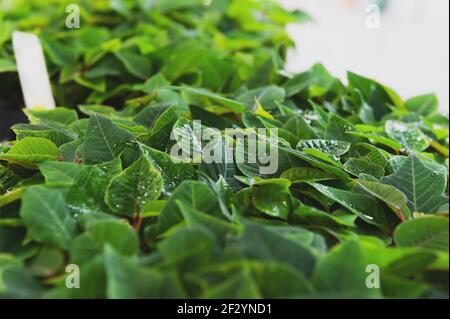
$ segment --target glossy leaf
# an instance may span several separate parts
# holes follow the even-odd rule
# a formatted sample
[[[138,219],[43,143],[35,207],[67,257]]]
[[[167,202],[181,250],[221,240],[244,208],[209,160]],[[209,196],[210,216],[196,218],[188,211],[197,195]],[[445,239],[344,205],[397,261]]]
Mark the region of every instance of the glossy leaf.
[[[382,182],[393,186],[400,190],[407,196],[409,208],[414,212],[433,213],[437,211],[441,205],[448,201],[448,197],[444,197],[444,193],[447,185],[447,176],[426,166],[417,156],[411,155],[395,173],[389,176],[382,178]],[[433,188],[429,186],[433,184]]]
[[[113,177],[106,191],[105,197],[105,201],[113,212],[124,215],[129,215],[138,214],[146,203],[159,197],[163,188],[163,179],[160,173],[150,162],[145,156],[143,156],[117,176]]]

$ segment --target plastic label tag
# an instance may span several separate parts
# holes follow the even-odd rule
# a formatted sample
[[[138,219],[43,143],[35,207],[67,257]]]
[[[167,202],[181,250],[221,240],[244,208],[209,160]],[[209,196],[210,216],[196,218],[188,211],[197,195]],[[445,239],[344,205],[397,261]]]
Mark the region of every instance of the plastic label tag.
[[[42,47],[38,38],[35,34],[20,32],[13,32],[13,47],[22,90],[26,106],[29,109],[45,109],[47,110],[55,108],[55,102],[52,94],[51,87]]]

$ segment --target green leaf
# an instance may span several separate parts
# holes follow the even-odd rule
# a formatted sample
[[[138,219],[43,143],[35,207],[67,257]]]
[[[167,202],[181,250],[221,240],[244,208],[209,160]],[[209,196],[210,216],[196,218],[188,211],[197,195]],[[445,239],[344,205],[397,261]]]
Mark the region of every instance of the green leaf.
[[[208,175],[213,181],[217,181],[221,178],[223,178],[229,186],[236,187],[238,184],[234,177],[239,173],[234,162],[233,154],[230,150],[230,145],[233,145],[233,141],[228,136],[216,136],[206,144],[202,151],[204,155],[209,156],[213,159],[212,163],[207,163],[204,159],[200,165],[199,171]]]
[[[439,104],[437,96],[434,94],[427,94],[408,99],[405,103],[406,108],[411,111],[424,116],[428,116],[434,113],[438,110]]]
[[[247,107],[242,103],[226,98],[217,94],[215,94],[205,89],[200,89],[202,88],[197,89],[195,88],[183,87],[182,90],[186,92],[204,97],[222,106],[223,106],[236,113],[240,113],[246,111]]]
[[[283,129],[285,129],[289,131],[299,138],[300,139],[308,140],[317,138],[317,134],[315,133],[313,129],[304,118],[303,116],[298,115],[291,118],[284,124]]]
[[[359,180],[356,185],[366,193],[374,197],[388,205],[399,217],[402,221],[406,218],[404,217],[405,212],[409,214],[408,210],[405,207],[407,203],[407,199],[405,195],[400,191],[393,186],[369,181]],[[406,216],[407,217],[411,216]]]
[[[385,170],[382,166],[371,163],[368,159],[364,158],[351,158],[344,164],[345,170],[353,175],[358,176],[361,174],[367,174],[377,178],[382,178],[385,174]]]
[[[320,169],[336,176],[343,180],[350,180],[350,176],[343,170],[343,165],[336,161],[330,158],[324,153],[314,149],[310,149],[306,150],[311,154],[306,154],[305,152],[301,152],[296,150],[288,149],[287,152],[310,164],[314,167]],[[294,166],[299,166],[298,164]],[[311,155],[314,154],[315,156]]]
[[[56,128],[41,125],[15,124],[11,129],[15,132],[17,140],[21,140],[27,137],[36,137],[48,139],[52,142],[57,146],[61,146],[63,144],[71,142],[78,137],[76,135],[68,131]]]
[[[261,294],[253,277],[251,272],[246,268],[237,270],[235,274],[230,275],[227,279],[212,287],[208,288],[202,296],[202,298],[209,299],[241,298],[249,299],[253,299],[262,298]]]
[[[327,228],[336,229],[340,229],[346,226],[354,226],[354,222],[347,222],[338,218],[333,215],[309,206],[301,205],[296,208],[292,215],[293,222],[301,225],[308,226],[322,227]]]
[[[313,278],[314,285],[322,297],[333,298],[366,298],[373,297],[378,295],[377,290],[366,288],[366,281],[367,273],[365,272],[366,266],[363,253],[358,243],[354,241],[348,241],[332,250],[318,262]]]
[[[42,294],[43,290],[38,281],[33,277],[31,273],[27,268],[23,267],[8,267],[2,271],[0,268],[0,280],[1,286],[0,295],[4,298],[29,299],[36,298]]]
[[[324,116],[327,117],[327,122],[325,132],[325,139],[337,140],[341,141],[354,142],[358,140],[358,138],[351,134],[357,131],[357,130],[351,122],[333,112],[327,114],[325,112]]]
[[[401,247],[421,247],[448,252],[449,248],[449,222],[447,218],[432,216],[428,216],[426,217],[418,218],[401,224],[396,230],[394,234],[394,239],[396,244]]]
[[[164,239],[158,246],[159,250],[163,257],[166,264],[175,265],[177,270],[184,271],[194,271],[197,269],[205,266],[212,262],[213,252],[215,241],[213,235],[209,231],[205,231],[201,229],[181,228],[173,232],[171,236]]]
[[[415,155],[410,155],[400,168],[392,175],[382,178],[383,183],[392,185],[405,194],[408,200],[408,205],[412,212],[431,213],[435,213],[443,203],[448,202],[448,198],[443,195],[447,186],[447,176],[441,172],[434,170],[427,166]]]
[[[152,65],[150,59],[146,58],[134,53],[128,52],[115,52],[115,56],[120,60],[128,71],[133,75],[139,78],[144,80],[151,76],[152,69]]]
[[[96,113],[97,113],[109,118],[114,116],[116,112],[116,111],[113,107],[102,105],[79,105],[78,107],[81,112],[86,115],[91,116]]]
[[[421,152],[427,149],[430,145],[430,139],[414,124],[409,124],[398,121],[388,120],[385,125],[385,129],[388,136],[392,139],[402,144],[402,146],[408,150],[417,152]]]
[[[280,177],[289,180],[293,183],[312,182],[330,180],[338,178],[334,175],[316,168],[306,167],[296,167],[287,170],[282,173]]]
[[[78,58],[78,53],[76,49],[72,46],[56,41],[52,41],[49,37],[43,37],[41,39],[45,52],[48,56],[52,62],[59,66],[72,65],[76,63]]]
[[[184,203],[178,200],[177,201],[178,206],[186,222],[188,228],[193,229],[200,229],[207,232],[210,231],[213,235],[222,239],[226,238],[229,234],[236,235],[241,234],[241,229],[240,225],[236,225],[225,221],[216,217],[200,212],[193,208],[183,204]]]
[[[105,196],[105,201],[112,211],[118,214],[132,216],[139,213],[144,205],[148,202],[158,198],[163,188],[163,180],[160,173],[150,162],[144,155],[121,173],[113,178],[107,188]]]
[[[336,157],[343,155],[349,151],[351,144],[347,142],[335,140],[322,140],[304,140],[300,141],[296,148],[301,151],[308,149],[314,149],[319,150],[329,155]]]
[[[104,204],[104,194],[111,178],[121,171],[121,164],[119,159],[100,165],[84,166],[73,163],[60,163],[53,165],[42,165],[40,168],[47,181],[51,185],[62,185],[69,187],[66,196],[66,202],[73,216],[80,216],[88,214],[98,213],[104,211],[108,211],[108,207]]]
[[[388,147],[397,152],[399,152],[402,148],[402,144],[396,141],[386,137],[380,135],[367,133],[355,132],[347,132],[347,134],[365,138],[375,142],[375,143],[384,145]]]
[[[138,253],[139,244],[137,234],[130,226],[123,222],[115,219],[111,219],[109,220],[101,220],[88,223],[86,232],[74,239],[71,244],[70,251],[71,261],[78,264],[82,264],[94,258],[97,254],[102,252],[106,244],[110,245],[112,247],[118,252],[123,255],[130,256]]]
[[[0,73],[9,72],[16,72],[17,70],[17,68],[15,64],[12,60],[6,59],[0,59]]]
[[[155,121],[151,130],[151,134],[146,144],[147,144],[159,150],[165,151],[168,146],[170,139],[172,129],[179,117],[179,109],[177,104],[173,104],[173,105],[163,112]]]
[[[252,274],[264,298],[293,298],[306,295],[311,292],[312,289],[306,278],[292,267],[289,266],[282,263],[254,263],[252,269]],[[275,280],[272,278],[278,278]]]
[[[150,94],[154,92],[158,89],[170,86],[170,82],[165,78],[163,74],[159,73],[149,78],[142,86],[142,91],[146,92],[146,93]]]
[[[370,224],[376,225],[385,230],[389,225],[389,221],[387,217],[380,209],[375,199],[369,196],[351,192],[327,186],[315,183],[316,184],[310,184],[321,193],[340,204],[351,212]]]
[[[274,0],[135,0],[82,1],[82,29],[67,29],[62,14],[66,5],[57,0],[9,1],[0,10],[0,121],[4,124],[0,144],[0,298],[73,299],[136,298],[226,299],[241,298],[448,298],[448,116],[439,113],[437,97],[431,93],[404,101],[392,89],[374,80],[349,72],[348,81],[342,82],[318,62],[303,73],[286,72],[287,52],[295,45],[285,28],[290,24],[305,21],[309,16],[300,10],[290,12]],[[62,108],[24,110],[29,123],[22,122],[18,111],[23,101],[13,54],[12,34],[14,30],[40,34],[55,99]],[[365,266],[378,265],[381,289],[366,288],[366,281],[373,275]],[[66,283],[79,275],[64,266],[79,265],[80,288],[68,289]],[[192,148],[200,153],[181,162]],[[252,147],[251,136],[264,143]],[[433,214],[438,220],[424,218],[426,214]]]
[[[125,144],[133,139],[133,135],[125,129],[123,129],[116,125],[110,120],[98,114],[93,114],[89,121],[83,146],[84,155],[84,159],[87,164],[95,164],[102,163],[113,160],[116,157],[121,153]]]
[[[19,141],[6,153],[0,153],[0,159],[4,160],[21,165],[27,167],[33,168],[38,163],[49,161],[55,161],[59,158],[60,153],[56,145],[50,141],[44,138],[36,137],[26,137]]]
[[[40,253],[33,259],[31,266],[30,264],[30,269],[35,276],[41,276],[50,277],[56,275],[61,267],[64,263],[64,256],[62,252],[56,249],[44,248],[38,252]]]
[[[176,201],[178,200],[184,204],[201,212],[204,212],[213,215],[219,211],[218,202],[216,195],[210,188],[203,183],[194,181],[184,181],[179,186],[172,194],[172,195],[162,211],[158,221],[157,230],[158,234],[165,232],[165,231],[183,221],[182,213],[181,212]]]
[[[64,128],[69,125],[78,120],[78,116],[75,110],[70,109],[61,107],[57,107],[57,108],[49,110],[38,110],[28,109],[24,110],[31,124],[46,125]]]
[[[165,273],[154,268],[145,268],[138,265],[136,258],[122,256],[110,246],[106,245],[104,256],[107,282],[106,293],[108,298],[117,299],[155,298],[163,299],[168,298],[181,298],[185,297],[185,293],[175,273]]]
[[[255,103],[255,99],[266,109],[271,110],[277,108],[277,103],[283,103],[286,94],[284,89],[277,86],[273,85],[269,86],[260,88],[247,91],[239,95],[236,99],[239,102],[247,106],[248,109],[255,111],[257,108],[257,104]]]
[[[28,229],[30,238],[39,242],[45,243],[51,246],[63,249],[68,248],[75,232],[75,220],[70,216],[69,211],[65,204],[63,195],[59,191],[41,186],[33,186],[26,190],[22,198],[22,203],[20,211],[20,215]]]
[[[285,219],[287,218],[290,212],[291,208],[291,199],[289,191],[289,185],[283,185],[272,183],[269,183],[261,185],[253,185],[253,203],[255,207],[260,211],[270,216]]]
[[[149,158],[149,159],[155,167],[155,168],[159,170],[164,180],[164,191],[169,194],[181,184],[184,180],[195,180],[197,175],[196,171],[192,165],[188,163],[179,163],[173,158],[167,154],[143,145],[139,145],[142,149],[142,153]]]
[[[180,0],[168,2],[163,0],[156,0],[154,4],[154,8],[159,11],[163,12],[182,9],[186,9],[200,6],[204,4],[201,0],[195,0],[191,1],[187,0]]]
[[[312,273],[315,263],[315,258],[310,249],[306,247],[298,241],[285,237],[288,231],[297,232],[306,236],[310,236],[309,232],[299,228],[292,229],[287,227],[273,227],[261,225],[254,223],[246,223],[243,236],[234,244],[249,257],[253,259],[269,261],[278,261],[290,265],[301,272],[307,277]]]

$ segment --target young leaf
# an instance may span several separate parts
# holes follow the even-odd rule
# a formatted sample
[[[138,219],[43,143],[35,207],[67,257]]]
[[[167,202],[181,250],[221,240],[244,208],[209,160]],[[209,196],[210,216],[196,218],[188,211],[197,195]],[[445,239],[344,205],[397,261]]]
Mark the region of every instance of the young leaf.
[[[59,158],[60,153],[56,145],[50,141],[44,138],[38,137],[26,137],[16,143],[7,153],[0,153],[0,159],[4,160],[21,165],[25,167],[33,168],[38,163],[49,161],[55,161]]]

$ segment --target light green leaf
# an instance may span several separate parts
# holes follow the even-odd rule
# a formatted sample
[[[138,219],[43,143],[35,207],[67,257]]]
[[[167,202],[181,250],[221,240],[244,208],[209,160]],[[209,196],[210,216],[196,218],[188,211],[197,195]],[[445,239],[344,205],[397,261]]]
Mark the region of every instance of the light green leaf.
[[[152,65],[150,59],[134,53],[128,52],[115,52],[115,56],[120,60],[128,71],[133,75],[145,81],[151,74],[152,70]]]
[[[405,103],[407,109],[416,113],[420,115],[426,116],[430,115],[434,113],[438,110],[439,104],[437,96],[434,94],[427,94],[408,99]]]
[[[17,68],[15,64],[12,60],[6,59],[0,59],[0,73],[9,72],[16,72],[17,70]]]
[[[425,165],[416,155],[410,155],[400,168],[392,175],[382,178],[382,182],[394,186],[405,194],[408,200],[408,205],[412,212],[431,213],[435,213],[443,203],[448,202],[448,198],[443,195],[447,186],[447,176],[439,171],[434,170]]]
[[[38,137],[47,139],[54,143],[56,146],[60,146],[63,144],[71,142],[78,137],[69,131],[50,127],[42,125],[19,124],[15,124],[11,129],[16,133],[17,140],[21,140],[27,137]]]
[[[402,145],[396,141],[386,137],[380,135],[367,133],[357,132],[350,132],[350,131],[346,133],[348,134],[365,138],[375,142],[376,143],[384,145],[388,147],[397,152],[401,150],[402,149]]]
[[[219,104],[219,105],[223,106],[236,113],[241,113],[247,110],[247,108],[243,103],[232,100],[211,92],[205,89],[198,88],[183,87],[182,90],[186,92],[210,99],[212,101]]]
[[[394,235],[394,239],[397,245],[401,247],[421,247],[444,251],[448,253],[449,249],[449,223],[448,218],[433,216],[428,216],[426,217],[418,218],[401,224],[395,231]]]
[[[55,126],[60,128],[64,128],[69,125],[78,120],[78,116],[75,110],[70,109],[61,107],[57,107],[57,108],[49,110],[38,110],[28,109],[24,110],[31,124],[46,125]]]
[[[56,145],[50,141],[44,138],[36,137],[27,137],[17,142],[7,153],[0,153],[0,159],[4,160],[21,165],[27,167],[33,168],[38,163],[49,161],[54,161],[58,159],[60,153]]]

